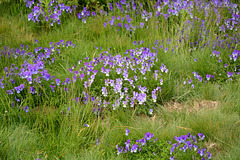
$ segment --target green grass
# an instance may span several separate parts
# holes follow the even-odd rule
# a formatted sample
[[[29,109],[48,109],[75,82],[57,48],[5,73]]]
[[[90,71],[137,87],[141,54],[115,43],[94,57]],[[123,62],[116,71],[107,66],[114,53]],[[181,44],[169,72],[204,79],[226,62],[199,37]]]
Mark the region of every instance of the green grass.
[[[126,128],[130,129],[129,138],[134,139],[142,138],[146,132],[152,132],[159,140],[172,141],[174,136],[178,136],[189,133],[193,134],[202,133],[206,134],[205,146],[213,155],[213,159],[240,159],[240,102],[239,95],[240,89],[239,76],[231,82],[223,83],[220,87],[218,82],[203,84],[196,84],[194,89],[182,82],[193,76],[191,72],[196,71],[203,75],[216,72],[220,64],[210,58],[212,50],[207,47],[202,50],[198,49],[189,52],[189,40],[180,44],[174,55],[170,50],[166,53],[160,49],[158,55],[158,68],[163,62],[170,71],[165,78],[160,99],[157,104],[150,105],[154,110],[154,115],[150,116],[132,108],[122,108],[115,111],[107,109],[99,116],[92,112],[94,104],[74,103],[71,99],[82,96],[83,85],[79,83],[70,86],[69,94],[49,95],[47,88],[41,101],[37,102],[26,92],[26,98],[19,107],[30,106],[31,112],[26,113],[11,106],[12,101],[0,88],[0,159],[7,159],[85,159],[116,159],[126,159],[121,155],[117,155],[115,145],[123,143],[127,140],[125,133]],[[3,1],[0,5],[3,9],[0,15],[0,48],[7,46],[13,48],[19,48],[21,44],[27,45],[33,50],[36,46],[34,39],[39,40],[39,46],[49,46],[49,42],[57,42],[62,39],[66,41],[71,40],[77,47],[66,50],[60,56],[56,56],[54,65],[48,67],[49,73],[53,74],[61,79],[72,76],[67,70],[87,56],[91,59],[100,55],[101,51],[94,48],[101,46],[105,52],[110,46],[112,55],[123,54],[128,49],[134,49],[133,41],[145,41],[141,46],[154,46],[154,39],[160,40],[170,38],[174,41],[180,38],[174,35],[184,22],[184,16],[176,23],[173,19],[165,25],[166,21],[159,19],[159,28],[156,28],[157,20],[151,18],[148,23],[149,27],[135,33],[132,37],[125,31],[118,32],[108,26],[104,28],[103,23],[112,16],[93,18],[88,18],[86,25],[73,16],[65,18],[60,26],[55,26],[49,30],[27,21],[27,14],[22,3],[12,4]],[[0,59],[0,75],[4,74],[4,67],[14,63],[7,59]],[[217,26],[209,25],[210,35],[214,35]],[[65,115],[68,107],[71,107],[69,115]],[[18,65],[23,64],[22,60],[14,62]],[[98,79],[95,83],[100,85],[102,81]],[[143,22],[139,18],[134,23]],[[146,87],[154,87],[149,82]],[[17,79],[17,83],[21,84],[21,79]],[[99,137],[99,145],[95,145]],[[193,60],[198,57],[197,63]],[[90,124],[89,128],[83,125]],[[204,106],[202,102],[207,102]],[[65,114],[61,113],[64,109]]]

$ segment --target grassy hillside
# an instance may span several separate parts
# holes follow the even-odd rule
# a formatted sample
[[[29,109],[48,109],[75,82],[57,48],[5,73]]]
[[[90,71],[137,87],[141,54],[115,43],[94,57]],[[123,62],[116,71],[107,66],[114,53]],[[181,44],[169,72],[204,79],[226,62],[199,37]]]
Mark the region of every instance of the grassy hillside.
[[[239,5],[235,4],[229,0],[222,2],[216,0],[206,1],[167,0],[149,1],[123,1],[103,4],[98,1],[66,1],[26,1],[0,1],[0,136],[0,155],[1,159],[126,159],[193,159],[239,159],[240,155],[240,62]]]

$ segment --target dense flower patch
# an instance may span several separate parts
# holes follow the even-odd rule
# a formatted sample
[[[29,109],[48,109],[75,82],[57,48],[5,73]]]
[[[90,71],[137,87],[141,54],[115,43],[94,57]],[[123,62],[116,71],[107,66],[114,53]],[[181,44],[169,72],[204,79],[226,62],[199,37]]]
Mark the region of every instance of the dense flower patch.
[[[177,142],[173,144],[172,145],[170,152],[171,155],[170,160],[175,160],[173,159],[179,158],[185,154],[188,153],[188,157],[191,158],[196,159],[200,159],[204,160],[207,159],[211,159],[211,153],[205,148],[200,148],[200,146],[198,146],[198,143],[200,143],[204,140],[205,136],[204,134],[200,133],[198,133],[197,137],[192,135],[189,133],[186,135],[182,135],[179,137],[174,137],[174,140]]]
[[[67,6],[63,4],[65,3],[58,3],[58,1],[56,0],[47,1],[39,0],[41,1],[28,0],[24,0],[26,4],[26,7],[31,8],[33,8],[31,13],[28,16],[28,21],[32,21],[37,23],[42,22],[42,23],[45,22],[50,24],[50,26],[53,26],[56,22],[59,26],[61,22],[61,16],[65,13],[69,14],[73,12],[76,8],[76,6]]]
[[[148,48],[139,48],[128,50],[124,53],[126,56],[117,55],[113,56],[106,51],[100,54],[101,55],[90,62],[87,57],[83,60],[79,60],[79,63],[70,68],[69,71],[72,75],[72,77],[61,80],[53,75],[50,75],[45,65],[53,65],[55,59],[53,55],[56,54],[60,55],[61,49],[62,47],[76,46],[69,41],[65,43],[61,40],[60,42],[50,44],[50,47],[36,47],[34,52],[29,52],[23,45],[21,49],[13,49],[5,48],[2,52],[1,58],[15,58],[15,59],[24,57],[23,64],[17,67],[16,64],[12,64],[11,68],[5,67],[4,71],[6,75],[1,78],[1,88],[5,90],[8,95],[12,97],[13,103],[20,103],[19,99],[23,99],[25,93],[30,93],[36,97],[40,97],[43,91],[41,87],[51,89],[51,92],[58,94],[61,89],[68,93],[68,86],[73,83],[82,83],[83,88],[82,92],[85,96],[84,99],[85,103],[89,101],[90,97],[93,101],[95,98],[89,95],[92,95],[91,89],[97,86],[100,87],[99,93],[94,93],[98,97],[96,102],[101,106],[106,107],[111,104],[113,111],[120,106],[124,107],[129,106],[134,107],[134,105],[145,105],[146,100],[148,99],[154,102],[157,102],[157,96],[161,91],[161,85],[163,85],[163,81],[164,75],[168,73],[167,67],[163,64],[158,64],[157,53],[153,52]],[[145,84],[149,81],[148,76],[155,78],[150,89],[142,85]],[[96,77],[102,77],[101,87],[98,83],[93,83]],[[79,102],[79,97],[77,97],[75,101]],[[22,53],[22,57],[18,55]],[[155,67],[159,65],[159,69]],[[14,82],[18,79],[18,83]]]
[[[63,40],[55,43],[51,42],[49,47],[36,47],[33,52],[29,50],[28,46],[21,45],[21,48],[12,49],[5,47],[1,52],[0,58],[7,63],[7,62],[12,63],[10,67],[5,66],[4,71],[4,75],[2,76],[0,84],[2,89],[4,89],[9,96],[12,101],[13,107],[15,103],[20,104],[24,97],[29,93],[36,96],[36,97],[40,97],[45,87],[46,88],[51,88],[52,92],[55,92],[55,87],[59,85],[58,79],[56,79],[56,85],[53,83],[44,83],[47,82],[53,82],[55,76],[48,73],[46,66],[50,66],[50,65],[54,64],[55,59],[57,56],[55,54],[60,55],[61,48],[76,47],[71,41],[64,42]],[[16,64],[10,62],[13,61],[19,62]]]
[[[85,89],[91,92],[91,88],[95,88],[94,83],[95,78],[101,76],[102,80],[99,87],[102,88],[100,89],[102,99],[98,99],[98,103],[104,107],[108,106],[108,104],[111,104],[113,111],[120,106],[124,107],[129,106],[134,107],[134,105],[144,105],[148,97],[155,103],[157,98],[156,95],[161,92],[161,87],[159,86],[163,84],[163,78],[164,74],[167,74],[168,70],[164,64],[160,65],[158,69],[153,72],[152,68],[156,66],[158,61],[157,54],[153,52],[148,48],[136,49],[128,50],[125,54],[126,56],[117,55],[113,56],[106,51],[92,61],[83,63],[81,59],[79,62],[80,67],[77,65],[73,67],[75,69],[70,68],[69,70],[73,75],[73,81],[76,81],[79,77],[83,83]],[[142,86],[142,84],[147,83],[149,75],[153,75],[149,77],[154,77],[154,86],[156,87],[149,91],[149,90],[146,86]],[[98,70],[94,68],[100,68]],[[88,99],[87,97],[84,99]]]
[[[137,139],[136,141],[132,141],[129,139],[125,142],[123,146],[116,145],[117,153],[118,155],[122,154],[128,158],[130,159],[146,157],[151,158],[155,158],[157,157],[163,159],[168,159],[172,160],[185,157],[185,159],[211,159],[211,153],[205,148],[201,148],[202,144],[203,139],[204,141],[205,135],[199,132],[197,136],[192,135],[189,133],[186,135],[182,135],[179,137],[174,137],[174,141],[177,143],[170,142],[172,141],[167,142],[161,141],[156,138],[154,138],[154,134],[150,133],[151,132],[146,132],[144,137],[141,139]],[[127,137],[130,131],[128,130],[130,129],[126,129],[126,135]]]

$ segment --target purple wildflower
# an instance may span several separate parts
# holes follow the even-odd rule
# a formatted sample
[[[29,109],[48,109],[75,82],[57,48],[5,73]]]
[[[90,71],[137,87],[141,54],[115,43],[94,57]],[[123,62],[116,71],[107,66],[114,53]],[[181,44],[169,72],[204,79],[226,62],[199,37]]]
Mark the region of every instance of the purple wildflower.
[[[131,153],[132,152],[136,153],[138,148],[138,145],[136,144],[134,144],[131,149]]]
[[[26,112],[29,112],[29,107],[26,105],[24,109]]]
[[[99,145],[99,138],[97,138],[97,145]]]
[[[108,93],[106,87],[102,87],[102,93],[104,97],[106,97]]]
[[[198,133],[199,138],[202,140],[206,137],[205,136],[203,133]]]
[[[153,113],[153,109],[150,109],[149,112],[150,115],[154,114]]]
[[[55,80],[57,85],[60,85],[61,82],[60,79],[57,79]]]
[[[146,132],[145,135],[146,140],[150,140],[154,135],[149,132]]]
[[[198,152],[201,157],[204,156],[204,152],[207,150],[204,148],[203,148],[200,150],[199,148]]]
[[[128,128],[127,127],[125,135],[128,136],[129,132],[130,132]]]

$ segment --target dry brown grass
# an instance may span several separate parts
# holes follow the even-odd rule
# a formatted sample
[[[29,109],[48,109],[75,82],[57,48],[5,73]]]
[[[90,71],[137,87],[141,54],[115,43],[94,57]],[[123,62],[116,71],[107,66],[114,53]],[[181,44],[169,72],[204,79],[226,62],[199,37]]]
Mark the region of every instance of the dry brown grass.
[[[172,101],[165,104],[164,107],[165,108],[171,112],[174,111],[180,111],[178,112],[186,111],[187,113],[191,112],[192,113],[197,112],[201,110],[207,109],[211,109],[215,110],[217,108],[219,103],[217,101],[205,100],[194,100],[190,102],[181,103],[177,102],[174,102]]]

